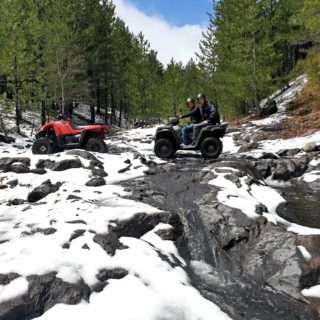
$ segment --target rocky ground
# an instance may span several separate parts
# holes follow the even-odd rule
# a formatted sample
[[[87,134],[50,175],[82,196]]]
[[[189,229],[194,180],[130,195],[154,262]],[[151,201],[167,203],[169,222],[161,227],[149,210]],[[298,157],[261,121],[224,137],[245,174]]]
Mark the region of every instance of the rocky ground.
[[[155,128],[133,130],[122,133],[107,141],[110,151],[106,154],[93,154],[80,149],[47,156],[33,156],[30,151],[32,140],[18,137],[9,144],[0,143],[0,320],[77,318],[130,320],[259,319],[320,319],[320,219],[318,215],[320,199],[320,132],[285,140],[276,138],[276,129],[286,118],[285,106],[300,89],[300,84],[294,83],[292,87],[277,96],[278,112],[273,116],[232,128],[223,140],[224,152],[218,160],[205,160],[196,152],[179,152],[176,158],[165,161],[154,158],[152,136]]]

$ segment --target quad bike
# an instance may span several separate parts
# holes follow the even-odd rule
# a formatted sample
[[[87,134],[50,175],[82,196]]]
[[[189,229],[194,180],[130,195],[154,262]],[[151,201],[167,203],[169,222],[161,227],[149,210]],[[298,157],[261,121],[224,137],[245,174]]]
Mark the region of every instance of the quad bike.
[[[89,151],[102,152],[107,152],[107,147],[104,141],[105,135],[110,130],[109,126],[101,124],[82,126],[73,125],[69,120],[61,119],[59,120],[50,122],[44,125],[36,135],[36,139],[33,144],[32,151],[35,154],[48,154],[66,149],[85,149]]]
[[[160,158],[171,158],[175,154],[177,150],[200,150],[203,157],[206,158],[218,158],[222,152],[223,147],[221,138],[226,134],[228,123],[224,123],[217,125],[208,125],[202,128],[198,135],[194,144],[185,146],[181,144],[182,142],[182,136],[181,132],[182,128],[180,125],[179,119],[173,119],[167,124],[158,128],[156,132],[154,140],[155,140],[154,153]],[[192,132],[191,132],[188,137],[190,143],[192,140]]]

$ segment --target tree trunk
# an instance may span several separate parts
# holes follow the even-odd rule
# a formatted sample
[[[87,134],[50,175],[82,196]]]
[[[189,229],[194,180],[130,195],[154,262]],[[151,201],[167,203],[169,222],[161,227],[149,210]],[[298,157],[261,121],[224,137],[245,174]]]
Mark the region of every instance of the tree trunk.
[[[95,107],[92,103],[90,106],[91,121],[90,119],[91,124],[95,124]]]
[[[107,124],[108,124],[108,106],[109,102],[108,89],[108,85],[107,76],[105,72],[104,79],[104,88],[103,93],[104,99],[103,97],[104,103],[104,123]]]
[[[14,58],[14,91],[15,105],[16,123],[17,133],[20,134],[20,121],[21,117],[20,113],[19,100],[18,75],[18,63],[16,55]]]
[[[114,124],[115,122],[115,100],[114,87],[114,83],[115,82],[111,81],[111,124]]]
[[[8,143],[8,138],[7,131],[5,127],[5,126],[1,112],[0,113],[0,127],[4,134],[6,143]]]
[[[46,103],[45,101],[41,101],[41,123],[43,126],[46,122]]]
[[[253,33],[252,39],[253,41],[252,55],[253,63],[253,106],[252,111],[257,110],[259,103],[257,85],[257,64],[256,45],[256,36],[254,31]]]
[[[101,104],[100,89],[100,81],[98,78],[97,83],[96,92],[97,104],[97,108],[96,113],[100,115],[101,113]]]
[[[123,101],[121,98],[120,103],[120,107],[119,114],[118,125],[121,129],[122,116],[123,108]]]

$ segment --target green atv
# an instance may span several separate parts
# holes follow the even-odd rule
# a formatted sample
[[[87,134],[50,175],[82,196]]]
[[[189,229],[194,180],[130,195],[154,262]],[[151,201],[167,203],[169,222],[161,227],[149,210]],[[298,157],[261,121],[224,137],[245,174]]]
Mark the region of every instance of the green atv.
[[[182,128],[179,119],[171,119],[168,124],[158,127],[154,139],[155,140],[154,151],[157,157],[162,158],[172,158],[178,150],[200,150],[203,157],[206,158],[218,158],[222,152],[223,146],[221,138],[226,134],[228,123],[222,123],[218,125],[208,125],[202,128],[198,135],[193,145],[182,145]],[[193,133],[191,132],[188,137],[189,142],[191,142]]]

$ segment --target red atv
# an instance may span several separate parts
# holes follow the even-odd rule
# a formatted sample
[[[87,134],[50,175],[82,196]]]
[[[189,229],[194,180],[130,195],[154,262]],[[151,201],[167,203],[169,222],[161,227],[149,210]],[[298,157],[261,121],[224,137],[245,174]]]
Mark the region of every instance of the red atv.
[[[69,120],[61,119],[63,120],[53,121],[45,124],[36,135],[36,139],[32,147],[33,154],[49,154],[57,151],[61,151],[65,149],[84,148],[89,151],[102,152],[107,152],[107,147],[104,141],[105,136],[110,130],[109,126],[101,124],[82,126],[74,126]]]

